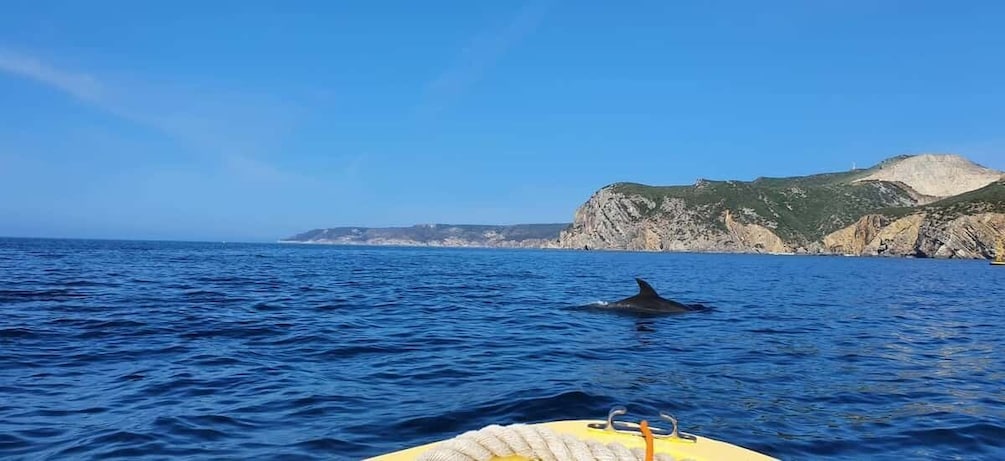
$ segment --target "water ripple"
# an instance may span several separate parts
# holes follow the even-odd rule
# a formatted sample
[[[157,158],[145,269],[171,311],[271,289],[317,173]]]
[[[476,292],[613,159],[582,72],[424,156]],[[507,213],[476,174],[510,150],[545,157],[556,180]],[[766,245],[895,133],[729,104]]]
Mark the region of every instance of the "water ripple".
[[[0,459],[157,457],[186,459],[247,458],[356,459],[450,436],[490,424],[603,417],[611,406],[622,403],[641,416],[669,410],[682,420],[683,429],[736,443],[785,459],[1005,459],[1005,329],[1000,299],[1005,299],[1005,273],[981,262],[723,255],[341,247],[6,239],[0,242]],[[645,277],[666,296],[715,308],[696,315],[641,318],[580,309],[585,305],[622,298],[634,290],[634,276]]]

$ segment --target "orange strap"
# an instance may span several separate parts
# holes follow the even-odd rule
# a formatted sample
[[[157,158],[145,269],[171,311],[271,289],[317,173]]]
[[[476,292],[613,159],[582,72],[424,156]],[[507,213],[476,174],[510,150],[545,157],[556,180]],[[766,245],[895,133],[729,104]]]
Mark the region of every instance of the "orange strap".
[[[654,457],[654,442],[653,435],[646,420],[642,420],[640,423],[640,429],[644,436],[646,443],[646,448],[645,461],[653,461]]]

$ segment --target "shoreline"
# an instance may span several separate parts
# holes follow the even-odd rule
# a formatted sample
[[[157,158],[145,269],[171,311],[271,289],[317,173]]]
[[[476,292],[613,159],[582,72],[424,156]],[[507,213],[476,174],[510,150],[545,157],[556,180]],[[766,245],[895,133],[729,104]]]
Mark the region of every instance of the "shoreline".
[[[743,251],[702,251],[652,250],[610,249],[606,248],[590,249],[544,246],[505,246],[471,245],[427,244],[417,242],[411,243],[341,242],[304,241],[276,240],[277,244],[328,246],[406,248],[429,248],[507,250],[550,250],[574,252],[599,252],[622,253],[659,254],[701,254],[732,255],[814,257],[837,257],[879,259],[945,260],[968,261],[990,261],[990,258],[955,258],[933,257],[920,257],[912,255],[861,255],[841,253],[809,252],[765,252]]]

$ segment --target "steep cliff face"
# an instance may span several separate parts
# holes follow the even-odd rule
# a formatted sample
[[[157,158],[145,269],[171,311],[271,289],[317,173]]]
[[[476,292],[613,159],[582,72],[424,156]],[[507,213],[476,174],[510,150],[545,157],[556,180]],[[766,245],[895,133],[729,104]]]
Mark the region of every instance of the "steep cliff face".
[[[1005,185],[1000,172],[977,166],[958,156],[897,157],[870,169],[792,178],[760,178],[752,182],[699,180],[694,186],[655,187],[622,182],[601,188],[576,211],[572,225],[561,233],[558,245],[567,248],[614,249],[666,251],[838,253],[842,254],[969,258],[987,257],[996,237],[1005,233],[998,223],[1005,210]]]
[[[978,189],[913,208],[881,210],[881,214],[871,214],[864,216],[854,224],[824,237],[824,251],[860,255],[878,255],[950,258],[991,258],[997,238],[1005,238],[1005,181],[999,180]]]
[[[994,253],[994,242],[1005,235],[1005,213],[983,213],[961,216],[944,222],[922,212],[891,221],[883,216],[872,215],[864,217],[856,224],[827,236],[825,246],[828,251],[858,255],[883,256],[913,256],[943,258],[991,258]]]
[[[757,224],[746,224],[736,221],[728,209],[723,214],[723,220],[729,234],[736,243],[738,248],[751,248],[758,252],[764,251],[773,253],[788,252],[792,249],[783,242],[781,238],[775,234],[768,228]]]
[[[890,223],[890,219],[881,215],[871,214],[862,217],[859,221],[852,225],[834,232],[824,237],[823,242],[825,248],[831,252],[846,254],[861,254],[866,246],[870,244],[878,235],[882,229]]]
[[[737,221],[729,210],[721,212],[712,206],[688,206],[684,199],[664,197],[658,205],[655,201],[642,196],[617,192],[615,187],[607,187],[594,194],[587,202],[577,210],[573,224],[560,234],[560,245],[567,248],[618,249],[653,251],[764,252],[785,252],[791,250],[781,239],[765,226]]]
[[[924,220],[924,215],[916,214],[892,221],[889,225],[878,229],[875,238],[866,243],[858,254],[867,255],[917,255],[915,249],[921,226]]]
[[[919,232],[918,253],[934,257],[945,258],[991,258],[994,254],[995,240],[1005,236],[1005,214],[997,213],[983,213],[978,215],[962,216],[946,223],[930,222],[927,226],[923,225]]]

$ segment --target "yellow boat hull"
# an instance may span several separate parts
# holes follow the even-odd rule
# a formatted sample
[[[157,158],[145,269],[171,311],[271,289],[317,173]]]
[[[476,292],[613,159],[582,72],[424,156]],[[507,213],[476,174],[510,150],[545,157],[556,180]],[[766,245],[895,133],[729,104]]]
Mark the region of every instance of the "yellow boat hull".
[[[655,438],[654,443],[654,453],[668,454],[677,459],[691,459],[695,461],[730,460],[768,461],[777,459],[742,447],[696,435],[696,440],[692,442],[678,439]],[[530,426],[542,426],[560,434],[568,434],[583,440],[593,440],[606,444],[614,442],[622,444],[630,449],[639,448],[645,449],[645,439],[637,435],[621,433],[587,427],[588,423],[605,423],[598,420],[567,420],[534,424]],[[368,459],[372,461],[395,461],[414,460],[420,455],[436,447],[441,441],[390,453]],[[500,461],[523,461],[523,457],[496,458]]]

